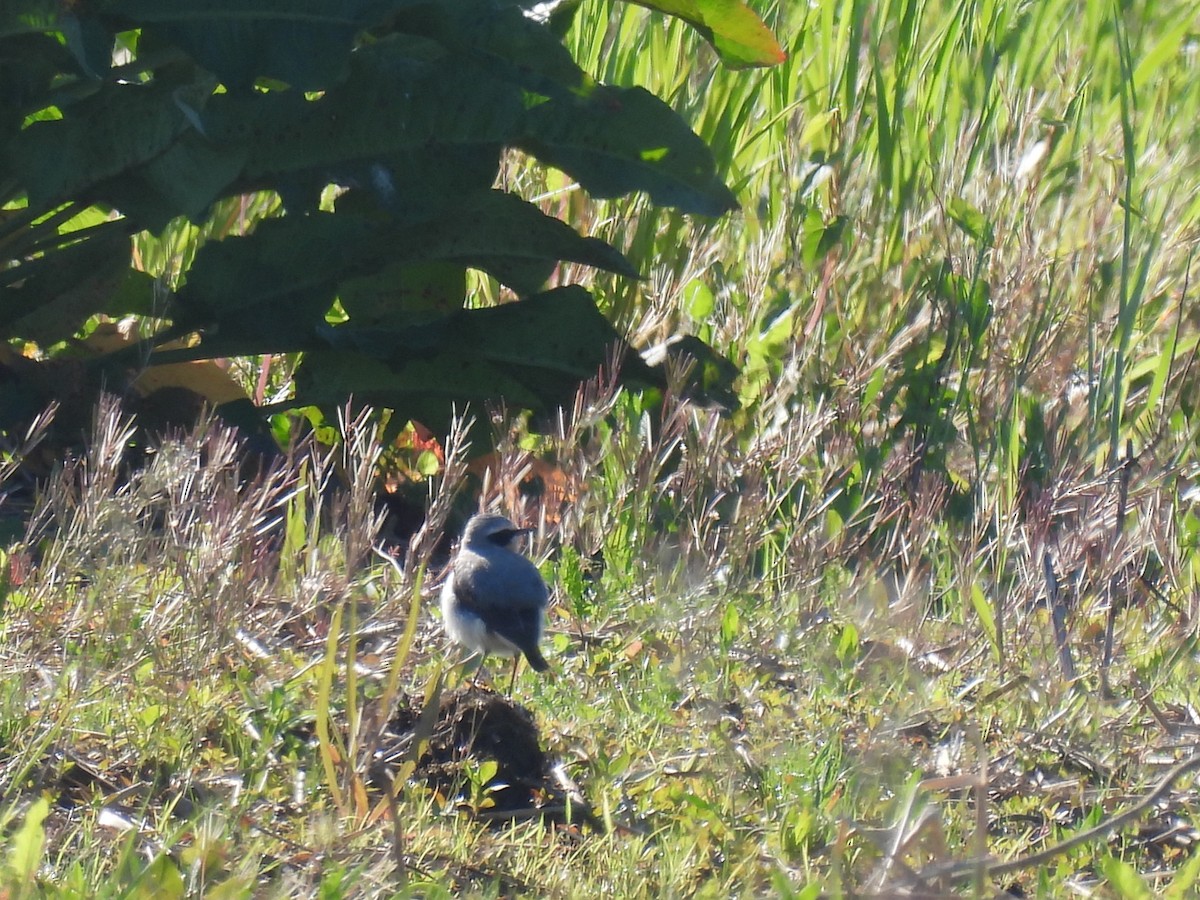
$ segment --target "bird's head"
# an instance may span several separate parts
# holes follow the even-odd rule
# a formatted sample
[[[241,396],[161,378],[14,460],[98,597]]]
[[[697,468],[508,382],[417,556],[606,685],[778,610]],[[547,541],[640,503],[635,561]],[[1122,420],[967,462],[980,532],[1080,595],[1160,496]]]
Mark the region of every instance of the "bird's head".
[[[510,519],[502,515],[481,513],[474,516],[468,521],[463,534],[463,542],[465,546],[479,548],[489,544],[510,549],[514,541],[520,536],[530,533],[531,529],[518,528]]]

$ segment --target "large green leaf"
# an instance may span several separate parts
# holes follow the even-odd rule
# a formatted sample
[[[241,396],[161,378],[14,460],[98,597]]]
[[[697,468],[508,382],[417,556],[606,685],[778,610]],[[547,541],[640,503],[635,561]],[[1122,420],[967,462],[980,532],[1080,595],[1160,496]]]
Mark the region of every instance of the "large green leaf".
[[[323,0],[159,0],[108,0],[97,5],[99,12],[139,25],[151,34],[176,44],[230,88],[250,88],[259,77],[276,79],[301,90],[315,91],[327,88],[342,78],[357,33],[377,20],[381,5],[377,0],[341,0],[336,4]]]
[[[61,27],[68,48],[83,74],[90,79],[98,80],[107,75],[112,66],[114,35],[98,18],[90,15],[79,15],[74,10],[63,15]]]
[[[595,87],[537,102],[521,87],[499,77],[471,56],[448,53],[430,61],[420,57],[410,40],[381,42],[354,54],[349,78],[318,100],[308,101],[280,92],[248,97],[215,96],[204,113],[205,131],[217,144],[245,147],[248,157],[240,187],[250,187],[283,173],[320,173],[313,187],[375,161],[378,173],[389,175],[402,167],[391,162],[419,152],[437,159],[445,149],[495,153],[501,145],[516,145],[572,175],[589,192],[605,198],[643,190],[657,202],[700,214],[719,215],[736,208],[736,200],[717,176],[711,151],[668,106],[644,90]],[[418,202],[428,196],[416,189]]]
[[[346,396],[384,405],[435,428],[447,424],[455,404],[472,403],[477,409],[501,402],[543,412],[570,400],[579,381],[593,376],[617,348],[628,348],[585,290],[577,286],[559,289],[495,308],[457,311],[450,315],[392,330],[343,328],[333,350],[307,354],[296,376],[295,404],[327,406],[342,402]],[[646,384],[661,383],[661,375],[647,367],[636,354],[626,353],[625,374]]]
[[[167,311],[174,321],[159,341],[198,330],[200,344],[154,355],[155,361],[304,350],[296,401],[338,405],[351,393],[431,422],[444,422],[453,402],[499,402],[545,411],[571,398],[579,380],[591,376],[621,340],[582,289],[537,294],[562,260],[637,276],[622,254],[509,194],[493,190],[504,148],[519,148],[566,172],[591,193],[607,198],[637,191],[688,212],[717,215],[736,207],[707,147],[666,104],[639,88],[600,86],[578,67],[531,0],[109,0],[69,4],[16,0],[20,10],[0,9],[0,198],[7,206],[0,228],[0,327],[6,335],[53,343],[97,311],[158,310],[148,276],[130,276],[127,234],[142,228],[158,231],[180,215],[202,223],[216,200],[265,189],[280,195],[286,215],[262,222],[246,236],[210,240],[196,255]],[[759,65],[762,47],[739,1],[655,5],[700,27],[726,58]],[[526,300],[494,309],[462,311],[467,269],[486,270]],[[711,357],[687,352],[706,397],[718,394],[728,375]],[[625,373],[659,385],[662,377],[630,353]],[[217,235],[229,224],[208,223]]]
[[[674,16],[687,22],[711,43],[724,63],[733,68],[776,65],[786,60],[786,54],[771,32],[752,9],[741,0],[627,0],[642,6]]]
[[[406,5],[396,20],[397,27],[405,33],[422,36],[434,41],[456,55],[469,56],[488,68],[492,75],[520,85],[526,90],[549,96],[587,92],[596,84],[577,64],[553,32],[517,6],[486,0],[456,0],[452,2],[430,0]]]
[[[281,317],[310,335],[323,325],[325,312],[332,304],[339,284],[392,265],[440,262],[487,270],[520,293],[531,293],[540,288],[560,260],[570,260],[636,277],[636,273],[620,253],[600,240],[581,237],[568,226],[516,197],[495,190],[464,198],[435,216],[415,224],[397,223],[348,214],[289,216],[262,223],[253,234],[206,245],[198,254],[178,301],[183,320],[200,326],[216,324],[243,337],[275,332]]]
[[[180,105],[181,95],[174,87],[151,84],[106,84],[89,98],[62,109],[63,119],[34,122],[13,139],[8,161],[18,181],[25,186],[31,208],[51,207],[74,197],[84,196],[97,184],[155,160],[168,151],[192,124]]]
[[[94,239],[80,242],[27,262],[5,272],[0,291],[0,337],[18,336],[48,345],[71,336],[81,321],[98,312],[107,311],[111,296],[129,275],[130,243],[128,235],[114,229],[103,232]]]
[[[69,55],[58,42],[44,34],[21,34],[4,39],[0,47],[0,142],[7,141],[19,128],[24,119],[45,95],[55,76],[70,65]]]
[[[241,148],[248,156],[239,186],[254,187],[284,174],[314,173],[320,185],[368,165],[389,166],[393,161],[411,162],[416,154],[439,158],[443,148],[487,150],[495,154],[517,134],[524,108],[521,89],[492,78],[468,58],[445,56],[432,60],[419,58],[411,41],[393,39],[356,52],[348,79],[318,99],[308,100],[294,93],[276,91],[245,96],[222,95],[213,98],[203,114],[204,132],[217,146]]]
[[[163,153],[141,165],[94,186],[95,197],[116,208],[145,230],[159,232],[173,219],[181,215],[193,221],[201,221],[216,198],[226,193],[245,165],[245,152],[241,147],[219,148],[194,131],[187,131]]]
[[[466,288],[466,271],[464,267],[446,262],[388,264],[377,272],[345,281],[339,286],[338,297],[342,308],[352,321],[366,325],[377,326],[409,318],[415,312],[447,312],[461,308]]]
[[[8,2],[0,3],[0,39],[12,36],[19,36],[56,28],[61,18],[64,4],[59,0],[24,0],[20,3]]]
[[[518,51],[525,46],[486,29],[447,50],[424,37],[396,36],[352,53],[345,80],[312,100],[293,90],[211,95],[212,83],[199,71],[192,83],[107,84],[92,97],[64,109],[62,120],[33,123],[14,142],[11,164],[35,208],[82,194],[120,209],[144,227],[158,230],[174,213],[196,218],[218,197],[269,187],[279,189],[291,206],[314,208],[321,188],[331,181],[376,188],[384,201],[399,195],[405,205],[428,207],[453,186],[453,170],[446,159],[467,159],[485,177],[492,173],[502,145],[519,146],[574,176],[589,191],[605,197],[646,190],[658,202],[713,216],[734,208],[734,200],[717,176],[711,153],[670,108],[646,92],[592,86],[577,68],[561,62],[549,67],[521,66]],[[528,91],[559,77],[570,83],[544,103]],[[492,53],[476,45],[490,35],[501,44]],[[542,28],[542,41],[553,43]]]
[[[613,197],[636,191],[646,191],[656,203],[673,206],[688,212],[717,216],[737,208],[737,200],[717,176],[711,150],[660,99],[640,88],[601,87],[583,97],[551,99],[530,109],[521,146],[542,160],[567,172],[594,196]]]

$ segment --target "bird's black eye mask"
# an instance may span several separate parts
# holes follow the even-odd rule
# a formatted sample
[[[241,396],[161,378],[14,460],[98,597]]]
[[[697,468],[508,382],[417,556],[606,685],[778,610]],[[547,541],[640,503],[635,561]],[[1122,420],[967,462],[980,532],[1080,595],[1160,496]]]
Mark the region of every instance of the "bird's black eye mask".
[[[527,533],[527,529],[504,529],[493,532],[488,535],[488,540],[500,546],[506,546],[512,542],[515,538],[523,534]]]

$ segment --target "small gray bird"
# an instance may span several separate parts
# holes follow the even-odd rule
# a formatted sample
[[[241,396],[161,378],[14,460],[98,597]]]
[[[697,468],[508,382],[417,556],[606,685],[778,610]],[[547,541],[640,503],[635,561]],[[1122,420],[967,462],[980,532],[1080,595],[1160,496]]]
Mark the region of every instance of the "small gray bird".
[[[515,540],[531,530],[519,528],[505,516],[478,513],[469,520],[441,593],[441,607],[444,629],[452,640],[482,657],[491,654],[514,657],[514,677],[519,656],[523,653],[533,669],[541,673],[549,668],[539,649],[549,597],[547,587],[535,565],[512,546]]]

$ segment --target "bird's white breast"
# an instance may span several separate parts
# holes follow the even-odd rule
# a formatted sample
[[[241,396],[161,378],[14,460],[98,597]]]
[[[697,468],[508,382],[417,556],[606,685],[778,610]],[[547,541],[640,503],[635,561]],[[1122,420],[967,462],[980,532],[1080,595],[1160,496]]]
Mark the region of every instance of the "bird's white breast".
[[[513,656],[520,653],[520,649],[500,635],[490,631],[482,619],[458,602],[455,592],[454,577],[452,572],[447,578],[441,591],[440,602],[444,628],[448,636],[456,643],[474,652],[504,656]]]

